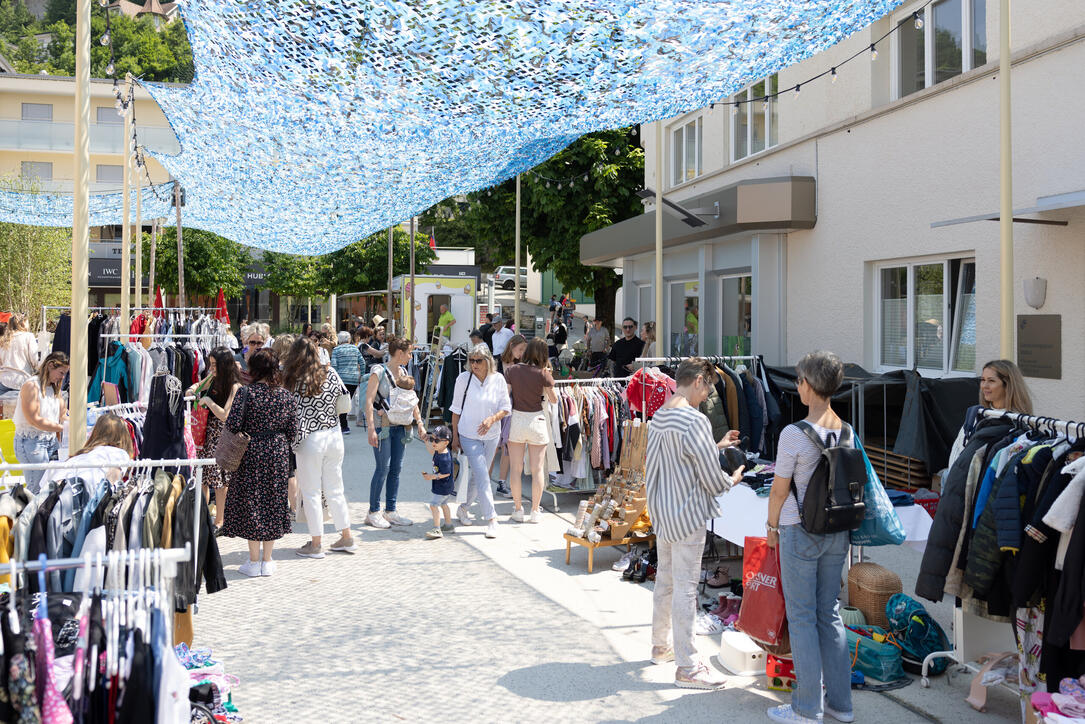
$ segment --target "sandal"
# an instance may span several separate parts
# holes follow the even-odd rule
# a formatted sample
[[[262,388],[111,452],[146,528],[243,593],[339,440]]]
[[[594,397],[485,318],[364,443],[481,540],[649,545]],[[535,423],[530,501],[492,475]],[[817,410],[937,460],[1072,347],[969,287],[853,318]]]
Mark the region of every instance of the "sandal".
[[[718,565],[713,573],[706,579],[705,584],[711,588],[722,588],[730,585],[730,577],[729,570],[725,567]]]

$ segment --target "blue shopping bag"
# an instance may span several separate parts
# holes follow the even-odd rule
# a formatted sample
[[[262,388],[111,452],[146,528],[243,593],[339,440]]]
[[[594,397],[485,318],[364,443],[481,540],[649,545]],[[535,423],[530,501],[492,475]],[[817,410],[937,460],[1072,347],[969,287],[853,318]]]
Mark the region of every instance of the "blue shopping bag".
[[[860,441],[855,437],[855,444],[863,453],[867,474],[867,481],[864,493],[866,512],[864,520],[858,528],[850,532],[850,540],[853,545],[873,546],[900,545],[905,541],[906,535],[904,528]]]

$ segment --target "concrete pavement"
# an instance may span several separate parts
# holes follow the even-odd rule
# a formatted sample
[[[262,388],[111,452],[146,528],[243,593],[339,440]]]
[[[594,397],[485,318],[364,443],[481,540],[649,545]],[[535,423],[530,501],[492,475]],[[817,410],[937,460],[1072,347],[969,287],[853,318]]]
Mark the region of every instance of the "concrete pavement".
[[[442,540],[427,541],[429,485],[420,475],[431,466],[422,443],[409,443],[403,469],[399,511],[417,522],[410,528],[377,530],[364,525],[373,457],[360,428],[346,438],[345,480],[359,550],[354,554],[329,553],[324,560],[301,559],[293,551],[307,540],[300,525],[276,546],[277,573],[269,578],[248,579],[236,571],[247,556],[243,540],[219,539],[230,587],[220,594],[201,596],[195,622],[196,646],[208,646],[242,682],[233,699],[248,722],[448,721],[453,722],[671,722],[768,721],[763,712],[782,698],[765,687],[764,677],[732,678],[723,692],[692,692],[673,688],[673,665],[654,666],[648,661],[651,587],[623,582],[609,567],[621,553],[616,548],[597,551],[595,574],[586,573],[586,551],[574,548],[570,567],[565,565],[562,533],[568,525],[569,512],[547,513],[539,526],[506,524],[512,501],[499,501],[500,537],[485,540],[482,526],[462,527]],[[857,721],[902,722],[926,721],[999,722],[1019,719],[1016,701],[1007,691],[991,690],[987,715],[976,714],[963,702],[969,677],[940,677],[926,691],[917,684],[887,694],[855,693]],[[719,636],[697,638],[705,659],[718,650]],[[893,561],[894,570],[904,571],[908,561]],[[565,508],[575,510],[575,502],[566,496]]]

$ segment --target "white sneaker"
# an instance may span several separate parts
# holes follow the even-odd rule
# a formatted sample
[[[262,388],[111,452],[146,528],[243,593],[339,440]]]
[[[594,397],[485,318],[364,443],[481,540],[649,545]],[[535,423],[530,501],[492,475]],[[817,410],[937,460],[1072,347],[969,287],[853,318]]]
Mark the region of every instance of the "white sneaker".
[[[460,523],[465,526],[472,526],[472,520],[468,512],[467,505],[462,504],[457,507],[457,517]]]
[[[249,561],[240,565],[238,571],[242,574],[249,577],[258,577],[262,575],[262,566],[260,561]]]
[[[489,521],[485,535],[486,538],[492,539],[497,537],[498,531],[498,524],[496,516]]]
[[[262,561],[261,564],[261,568],[260,575],[266,577],[272,576],[275,571],[276,567],[276,563],[273,561]]]
[[[723,632],[726,628],[723,622],[717,616],[707,613],[700,613],[695,622],[695,633],[699,635],[715,635]]]
[[[634,551],[628,551],[612,566],[612,570],[617,571],[624,571],[632,560],[635,555]]]
[[[795,712],[790,704],[775,707],[767,711],[768,718],[779,724],[820,724],[821,720],[803,716]]]
[[[520,510],[514,510],[510,517],[510,522],[523,523],[525,519],[525,517],[522,509]]]
[[[527,521],[529,523],[533,524],[537,524],[541,522],[541,515],[538,509],[532,511]]]
[[[391,524],[378,512],[371,512],[367,514],[366,521],[367,524],[376,528],[383,529],[391,528]]]
[[[387,522],[394,526],[412,526],[414,522],[401,516],[395,511],[385,511],[384,517]]]
[[[849,724],[855,720],[855,717],[853,712],[846,713],[837,711],[826,704],[824,707],[824,714],[836,720],[845,724]]]

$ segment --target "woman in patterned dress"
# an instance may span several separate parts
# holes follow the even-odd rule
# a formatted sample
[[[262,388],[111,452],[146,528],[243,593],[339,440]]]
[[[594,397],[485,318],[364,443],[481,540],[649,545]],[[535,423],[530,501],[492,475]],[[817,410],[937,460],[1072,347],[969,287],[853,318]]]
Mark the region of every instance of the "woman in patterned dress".
[[[189,388],[185,395],[191,395],[197,388],[204,391],[196,405],[206,407],[209,413],[207,420],[205,438],[202,449],[202,457],[213,457],[224,421],[228,418],[235,396],[241,387],[239,367],[230,348],[222,346],[212,350],[208,358],[207,375],[202,381]],[[217,533],[223,524],[229,475],[215,464],[204,468],[203,481],[207,488],[215,492],[215,525]]]
[[[348,391],[335,369],[321,362],[317,345],[312,338],[302,337],[295,341],[286,360],[283,375],[285,385],[297,401],[298,425],[292,443],[297,462],[298,487],[311,541],[296,551],[300,557],[323,559],[322,538],[324,525],[322,516],[321,493],[325,496],[334,525],[342,535],[331,547],[331,551],[352,552],[357,549],[350,530],[349,512],[345,497],[342,475],[344,445],[337,408],[338,398]]]
[[[281,386],[278,360],[269,349],[260,349],[249,358],[248,365],[253,382],[238,395],[224,426],[231,431],[248,433],[251,439],[238,470],[230,475],[222,535],[247,539],[250,559],[239,567],[239,572],[248,576],[271,576],[275,567],[272,556],[274,542],[292,530],[287,498],[290,446],[295,437],[298,421],[297,404],[294,396]]]

